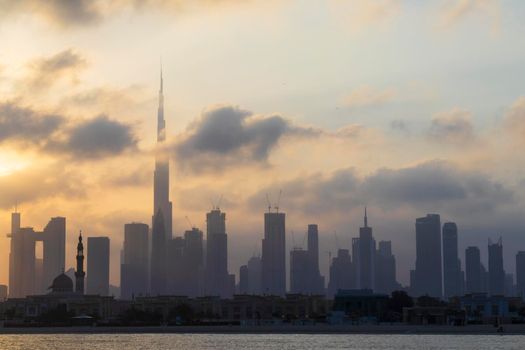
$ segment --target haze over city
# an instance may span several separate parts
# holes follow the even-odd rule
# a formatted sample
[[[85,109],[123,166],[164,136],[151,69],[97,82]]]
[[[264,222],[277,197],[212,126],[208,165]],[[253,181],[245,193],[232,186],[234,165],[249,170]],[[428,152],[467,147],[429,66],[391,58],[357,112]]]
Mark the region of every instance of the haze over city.
[[[522,152],[525,121],[523,14],[525,4],[518,1],[439,1],[409,5],[404,1],[191,1],[119,1],[109,5],[101,1],[65,3],[26,1],[0,3],[0,223],[3,234],[10,232],[10,217],[15,205],[22,214],[22,225],[41,230],[52,216],[67,217],[66,268],[74,267],[79,230],[87,237],[108,236],[111,242],[110,283],[120,285],[120,258],[126,222],[142,222],[152,226],[154,158],[165,157],[171,162],[169,198],[173,204],[172,236],[180,236],[194,226],[206,232],[206,213],[218,205],[226,214],[229,272],[235,274],[253,256],[260,255],[268,200],[286,214],[286,258],[295,246],[306,247],[307,224],[319,225],[319,262],[322,276],[328,277],[328,261],[340,248],[351,249],[351,238],[358,237],[366,205],[375,240],[391,241],[397,264],[397,281],[406,286],[415,262],[415,220],[431,212],[457,224],[460,259],[468,246],[480,246],[482,262],[487,263],[487,241],[502,238],[506,272],[514,273],[516,251],[525,250]],[[0,236],[0,284],[9,282],[9,238]],[[163,74],[165,141],[156,147],[161,65]]]

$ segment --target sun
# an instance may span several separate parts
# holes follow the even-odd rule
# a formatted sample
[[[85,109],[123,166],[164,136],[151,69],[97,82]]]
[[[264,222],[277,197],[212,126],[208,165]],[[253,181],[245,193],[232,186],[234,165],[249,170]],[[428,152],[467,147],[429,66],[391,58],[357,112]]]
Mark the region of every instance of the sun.
[[[27,167],[30,162],[26,159],[21,157],[14,152],[8,152],[4,150],[0,150],[0,177],[8,176],[14,173]]]

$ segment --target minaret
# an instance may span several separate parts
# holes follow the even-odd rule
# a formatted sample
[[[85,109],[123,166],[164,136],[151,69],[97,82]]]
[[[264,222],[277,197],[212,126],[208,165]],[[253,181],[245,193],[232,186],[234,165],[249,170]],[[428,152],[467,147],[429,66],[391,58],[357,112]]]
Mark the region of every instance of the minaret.
[[[85,276],[84,267],[84,258],[82,238],[82,232],[80,231],[79,237],[79,241],[77,247],[77,254],[76,258],[77,262],[77,268],[75,273],[76,281],[76,288],[75,286],[76,293],[80,294],[84,294],[84,280]]]
[[[154,181],[154,204],[152,220],[152,243],[150,281],[151,294],[156,295],[165,293],[166,280],[166,243],[172,236],[172,204],[169,199],[169,157],[162,148],[166,138],[166,133],[164,113],[163,79],[161,66],[160,77],[159,102],[157,117],[157,152],[155,160]]]
[[[365,228],[368,227],[367,209],[366,205],[365,207],[364,218],[364,226]]]

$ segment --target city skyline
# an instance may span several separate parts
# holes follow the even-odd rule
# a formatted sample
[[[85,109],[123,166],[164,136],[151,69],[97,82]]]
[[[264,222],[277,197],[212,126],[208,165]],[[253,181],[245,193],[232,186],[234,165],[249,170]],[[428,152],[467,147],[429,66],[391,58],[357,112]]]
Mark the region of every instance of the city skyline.
[[[522,155],[514,150],[521,147],[525,122],[525,94],[519,81],[525,50],[519,45],[524,5],[518,2],[470,1],[463,9],[447,1],[410,6],[402,1],[383,1],[374,6],[359,0],[350,5],[337,1],[313,1],[302,7],[292,2],[255,1],[242,5],[232,0],[215,6],[206,1],[181,7],[149,3],[140,9],[118,2],[123,8],[106,8],[97,2],[93,7],[62,12],[53,7],[32,7],[29,2],[0,11],[2,22],[0,37],[8,53],[0,57],[0,229],[10,233],[10,216],[17,201],[23,226],[33,226],[37,233],[53,217],[67,217],[65,268],[73,267],[79,229],[88,237],[110,238],[110,284],[119,285],[125,223],[140,222],[153,226],[152,187],[155,156],[167,156],[171,165],[168,199],[173,205],[173,236],[182,236],[194,226],[206,233],[205,217],[222,195],[221,210],[227,214],[228,273],[239,275],[239,268],[261,252],[267,193],[273,203],[282,189],[281,209],[286,213],[286,283],[291,248],[307,234],[307,224],[319,224],[319,271],[329,283],[328,251],[335,257],[339,249],[352,250],[352,238],[358,237],[365,205],[372,216],[374,241],[391,241],[399,282],[408,284],[416,255],[414,220],[429,213],[441,214],[441,222],[457,223],[459,257],[465,271],[465,248],[478,245],[484,267],[489,269],[486,241],[503,237],[504,271],[514,273],[515,253],[525,248]],[[156,146],[160,110],[158,94],[160,55],[164,73],[166,145]],[[8,284],[10,241],[3,233],[0,239],[0,284]],[[136,35],[133,46],[122,41],[123,36]],[[42,243],[38,242],[38,259],[43,259]],[[234,33],[239,40],[225,44]],[[130,30],[128,20],[136,21]]]

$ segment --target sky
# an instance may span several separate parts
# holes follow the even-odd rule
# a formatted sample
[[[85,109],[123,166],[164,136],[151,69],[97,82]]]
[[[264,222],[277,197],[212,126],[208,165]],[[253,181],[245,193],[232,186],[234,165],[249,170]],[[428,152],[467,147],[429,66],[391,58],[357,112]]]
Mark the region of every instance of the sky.
[[[525,249],[524,187],[525,83],[525,3],[517,0],[434,0],[430,1],[388,0],[132,0],[18,1],[0,0],[0,233],[10,232],[10,214],[17,202],[23,225],[41,230],[52,216],[67,217],[66,266],[73,267],[78,230],[86,236],[109,236],[111,240],[111,283],[118,285],[124,223],[152,221],[154,152],[167,152],[171,158],[171,196],[174,207],[174,236],[180,236],[191,224],[205,230],[205,213],[222,198],[220,208],[226,212],[230,270],[232,274],[252,256],[260,254],[266,196],[276,205],[287,214],[287,248],[304,247],[307,224],[319,223],[321,271],[327,276],[329,255],[350,246],[351,238],[358,235],[365,205],[376,240],[392,240],[400,283],[406,284],[415,262],[415,218],[438,212],[443,220],[458,223],[461,260],[468,245],[479,246],[486,263],[488,239],[503,238],[506,272],[514,273],[515,252]],[[155,147],[156,114],[161,61],[163,65],[167,143],[161,150]],[[8,281],[9,239],[3,233],[0,239],[0,284]]]

